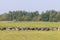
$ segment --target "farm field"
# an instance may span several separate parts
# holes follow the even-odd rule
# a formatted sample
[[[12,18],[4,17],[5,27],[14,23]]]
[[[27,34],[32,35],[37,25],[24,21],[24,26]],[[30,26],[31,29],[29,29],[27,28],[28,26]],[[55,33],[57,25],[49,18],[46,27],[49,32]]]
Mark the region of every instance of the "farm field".
[[[0,31],[0,40],[60,40],[60,31],[20,31],[15,30],[11,31]],[[0,23],[0,27],[23,27],[21,28],[26,27],[56,27],[60,28],[60,22],[15,22],[11,21],[13,22],[9,21],[1,21]]]
[[[56,27],[60,28],[60,22],[23,22],[25,21],[20,22],[8,21],[0,21],[0,27],[22,27],[20,28],[29,27]]]
[[[0,40],[60,40],[60,32],[58,31],[52,31],[54,32],[50,31],[0,31]]]

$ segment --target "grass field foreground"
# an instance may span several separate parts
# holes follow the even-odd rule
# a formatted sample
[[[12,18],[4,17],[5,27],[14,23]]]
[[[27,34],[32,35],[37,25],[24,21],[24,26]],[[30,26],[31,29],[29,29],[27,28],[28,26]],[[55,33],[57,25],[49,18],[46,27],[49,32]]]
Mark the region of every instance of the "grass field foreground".
[[[0,40],[60,40],[60,32],[58,31],[53,31],[55,32],[50,31],[46,32],[47,31],[0,31]]]

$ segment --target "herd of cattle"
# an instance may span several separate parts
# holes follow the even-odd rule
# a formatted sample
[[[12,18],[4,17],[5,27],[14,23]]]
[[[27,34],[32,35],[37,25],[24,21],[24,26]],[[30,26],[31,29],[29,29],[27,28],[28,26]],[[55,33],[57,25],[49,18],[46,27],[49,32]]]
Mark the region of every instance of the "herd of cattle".
[[[3,27],[5,28],[0,28],[1,31],[8,30],[19,30],[17,31],[24,30],[24,31],[27,30],[25,31],[32,30],[43,31],[58,31],[59,29],[55,27],[47,28],[47,27],[35,28],[28,28],[30,27],[25,28],[15,27],[17,28],[13,27],[7,27],[9,28]]]

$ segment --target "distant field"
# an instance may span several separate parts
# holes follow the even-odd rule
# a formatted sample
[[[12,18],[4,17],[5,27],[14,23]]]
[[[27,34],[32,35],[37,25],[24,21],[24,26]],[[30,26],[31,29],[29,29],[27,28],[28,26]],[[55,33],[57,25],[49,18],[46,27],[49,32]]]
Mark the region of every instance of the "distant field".
[[[60,31],[15,31],[17,30],[11,31],[6,31],[8,30],[4,31],[0,31],[0,40],[60,40]],[[21,28],[26,27],[56,27],[60,28],[60,22],[14,22],[8,21],[10,22],[6,21],[2,21],[1,23],[0,21],[0,27],[23,27]]]
[[[0,23],[0,27],[23,27],[21,28],[26,27],[56,27],[60,28],[60,22],[19,22],[7,21],[3,21],[1,22]]]

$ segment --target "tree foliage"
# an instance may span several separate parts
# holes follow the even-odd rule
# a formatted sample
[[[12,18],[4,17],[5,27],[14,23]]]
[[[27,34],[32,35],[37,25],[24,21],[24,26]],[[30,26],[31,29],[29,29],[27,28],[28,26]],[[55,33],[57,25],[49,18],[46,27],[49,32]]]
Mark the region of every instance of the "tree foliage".
[[[41,14],[37,11],[32,12],[22,11],[10,11],[7,13],[1,14],[0,17],[0,21],[14,21],[12,20],[19,21],[47,21],[52,22],[56,22],[60,21],[60,12],[53,10],[47,10],[46,12],[42,12]]]

